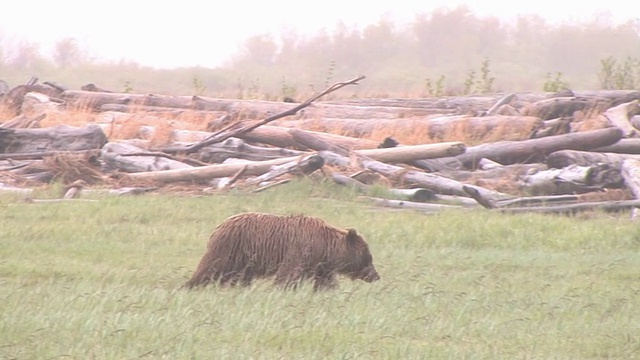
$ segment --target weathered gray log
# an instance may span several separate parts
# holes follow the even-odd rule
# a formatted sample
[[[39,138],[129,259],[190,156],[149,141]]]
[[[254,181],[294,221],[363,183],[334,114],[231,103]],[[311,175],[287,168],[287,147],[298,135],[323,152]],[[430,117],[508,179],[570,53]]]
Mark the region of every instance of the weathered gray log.
[[[548,196],[532,196],[522,197],[504,200],[500,200],[494,203],[498,207],[515,207],[531,205],[537,205],[560,204],[575,203],[580,200],[578,195],[552,195]]]
[[[566,97],[556,97],[538,101],[524,107],[521,111],[522,115],[527,116],[532,116],[537,117],[543,120],[548,120],[556,118],[572,116],[577,111],[595,111],[602,110],[607,107],[609,103],[596,98]]]
[[[552,136],[570,133],[572,129],[571,128],[571,124],[573,120],[573,117],[563,117],[561,118],[544,121],[543,126],[537,129],[531,134],[531,138],[539,138],[548,136]]]
[[[360,155],[370,157],[382,162],[401,163],[410,162],[416,160],[438,158],[458,155],[464,153],[465,149],[465,145],[460,142],[447,142],[440,143],[421,145],[393,147],[391,148],[367,149],[357,150],[356,153]],[[306,147],[319,151],[324,150],[332,150],[333,144],[326,144],[331,141],[320,138],[315,134],[297,129],[291,129],[290,132],[296,142],[302,144]]]
[[[254,185],[273,180],[278,177],[285,174],[300,175],[308,175],[321,168],[324,164],[324,159],[318,154],[312,154],[302,158],[280,165],[273,166],[269,172],[248,180],[246,184]]]
[[[135,113],[141,112],[150,113],[170,114],[177,116],[185,113],[194,114],[202,116],[222,116],[227,114],[227,112],[223,111],[194,110],[186,108],[165,107],[159,106],[137,105],[113,104],[105,104],[100,107],[100,111],[105,112],[112,112]]]
[[[28,116],[24,114],[19,115],[3,123],[0,123],[0,128],[34,128],[39,127],[39,122],[46,117],[46,113],[42,113],[32,116]]]
[[[520,116],[484,116],[474,117],[458,115],[449,116],[391,119],[377,119],[373,118],[361,119],[330,118],[299,120],[280,120],[276,125],[284,127],[307,129],[312,128],[317,131],[325,132],[339,130],[346,135],[356,137],[365,137],[377,132],[384,133],[388,128],[391,136],[395,133],[422,133],[427,138],[433,139],[444,138],[453,133],[462,131],[473,134],[478,138],[492,137],[496,138],[500,137],[506,140],[519,140],[528,138],[534,130],[542,125],[542,120],[534,117]]]
[[[546,156],[554,152],[565,149],[578,150],[586,150],[609,145],[614,143],[621,139],[622,135],[622,131],[616,127],[608,128],[533,139],[518,141],[505,141],[483,144],[467,148],[465,153],[454,158],[467,168],[472,169],[476,168],[479,160],[485,158],[492,160],[505,165],[519,163],[542,162]]]
[[[604,116],[608,119],[611,124],[621,129],[624,137],[638,137],[638,129],[634,128],[630,122],[630,115],[635,115],[638,108],[639,100],[633,100],[633,101],[615,106],[608,109],[604,112]]]
[[[622,162],[621,169],[621,174],[627,187],[631,192],[635,199],[640,199],[640,160],[632,159],[626,159]],[[633,209],[632,216],[633,219],[637,219],[639,211],[637,207]]]
[[[408,200],[418,202],[425,202],[434,200],[438,200],[436,196],[432,191],[422,188],[402,189],[390,188],[385,190],[391,195],[404,200]],[[369,193],[372,191],[373,187],[343,174],[333,173],[331,176],[334,181],[338,184],[352,187],[363,193]]]
[[[586,98],[594,98],[603,100],[611,106],[615,106],[620,104],[629,102],[635,100],[640,100],[640,91],[634,90],[586,90],[584,91],[574,91],[574,95],[577,97]]]
[[[401,167],[383,163],[378,161],[363,158],[359,160],[365,168],[383,175],[388,178],[412,184],[429,189],[437,193],[448,195],[464,196],[469,197],[468,193],[464,190],[463,186],[471,186],[479,191],[484,197],[493,201],[508,198],[512,198],[513,196],[477,186],[467,185],[457,181],[436,175],[427,173],[410,170]]]
[[[462,206],[442,204],[422,203],[400,200],[395,200],[371,197],[365,197],[374,203],[373,204],[377,206],[393,208],[400,209],[405,209],[416,210],[424,212],[437,212],[445,210],[460,210],[466,208]]]
[[[296,141],[291,134],[291,129],[287,128],[272,126],[263,126],[244,134],[238,137],[248,141],[257,142],[282,147],[290,147],[295,149],[304,150],[308,149]],[[306,130],[302,130],[296,129],[300,131],[306,131],[317,136],[340,146],[353,149],[370,149],[377,148],[378,144],[377,142],[370,140],[319,132]]]
[[[492,107],[487,110],[485,115],[488,116],[496,115],[498,111],[503,105],[507,105],[516,98],[517,94],[508,94],[503,97],[496,102]]]
[[[531,164],[518,164],[506,165],[498,167],[494,167],[489,169],[482,169],[474,171],[460,170],[444,170],[439,172],[440,175],[459,181],[464,182],[489,181],[499,181],[510,183],[517,181],[522,176],[531,173],[546,170],[548,166],[541,163],[533,163]]]
[[[588,151],[565,150],[562,150],[551,153],[546,160],[546,164],[551,168],[562,168],[573,164],[581,166],[587,166],[598,163],[605,163],[616,169],[620,169],[622,162],[626,159],[640,159],[640,155],[611,153],[603,153]]]
[[[247,144],[244,140],[236,138],[231,138],[219,143],[210,145],[200,149],[197,154],[197,158],[206,163],[221,163],[230,158],[244,159],[252,161],[260,161],[286,157],[293,157],[308,154],[302,151],[271,147],[264,147]],[[189,144],[183,143],[173,143],[170,149],[172,152],[182,148],[186,149]]]
[[[144,153],[146,150],[134,146],[130,144],[117,142],[109,142],[101,149],[101,157],[107,167],[107,171],[117,170],[129,173],[134,173],[175,169],[190,169],[194,167],[187,164],[160,156],[124,156],[122,155],[137,153]]]
[[[632,154],[640,154],[640,138],[624,138],[615,143],[614,144],[589,150],[589,151],[594,152],[609,153]]]
[[[78,151],[95,149],[99,149],[108,141],[106,136],[100,127],[94,124],[90,124],[80,128],[63,125],[48,128],[28,129],[0,129],[0,153],[28,153],[58,151]]]
[[[486,198],[482,195],[478,189],[470,186],[465,185],[463,188],[464,191],[479,204],[485,208],[490,209],[492,209],[496,207],[494,203],[495,202],[490,199]]]
[[[275,165],[280,165],[291,161],[297,159],[296,156],[265,161],[224,164],[218,164],[194,168],[178,169],[159,171],[132,173],[127,175],[128,178],[135,180],[144,180],[162,182],[166,183],[184,181],[207,181],[215,178],[228,177],[233,175],[245,167],[244,175],[260,175],[267,172]]]
[[[198,97],[189,96],[174,96],[147,94],[113,93],[107,92],[99,92],[75,90],[66,90],[59,96],[66,101],[69,107],[82,108],[87,108],[95,110],[99,110],[103,105],[108,104],[151,106],[155,106],[187,109],[199,109]]]
[[[622,181],[619,170],[613,168],[608,164],[600,163],[587,166],[580,166],[573,164],[566,167],[551,169],[523,176],[523,189],[534,195],[549,195],[576,194],[600,190],[607,188],[618,188],[622,185]]]
[[[443,97],[437,98],[433,97],[415,98],[367,98],[349,99],[326,101],[322,104],[355,106],[362,107],[378,107],[389,108],[393,107],[400,108],[413,108],[429,110],[430,113],[437,114],[462,113],[473,113],[490,108],[494,104],[499,100],[501,95],[491,95],[469,96]]]
[[[573,214],[584,211],[592,211],[596,210],[610,212],[616,212],[629,209],[640,206],[640,200],[623,200],[621,201],[589,202],[550,206],[523,207],[517,208],[498,208],[494,210],[505,213],[546,213],[569,214]]]

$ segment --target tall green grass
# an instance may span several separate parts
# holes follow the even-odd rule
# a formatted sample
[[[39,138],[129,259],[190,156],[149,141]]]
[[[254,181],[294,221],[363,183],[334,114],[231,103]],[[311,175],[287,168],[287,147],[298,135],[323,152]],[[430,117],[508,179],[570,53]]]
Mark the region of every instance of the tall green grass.
[[[472,212],[447,212],[435,215],[374,209],[359,201],[353,192],[326,184],[297,182],[252,196],[238,193],[192,197],[173,195],[147,195],[138,197],[98,198],[96,202],[26,203],[10,197],[0,197],[0,358],[13,359],[279,359],[640,359],[640,226],[626,219],[598,214],[580,217],[530,215],[503,215],[480,210]],[[251,288],[223,289],[212,287],[191,291],[178,289],[189,277],[203,254],[208,236],[227,216],[246,211],[301,213],[321,217],[338,226],[354,227],[367,238],[382,280],[372,284],[341,279],[340,289],[316,294],[308,285],[297,291],[274,290],[269,281],[258,281]]]

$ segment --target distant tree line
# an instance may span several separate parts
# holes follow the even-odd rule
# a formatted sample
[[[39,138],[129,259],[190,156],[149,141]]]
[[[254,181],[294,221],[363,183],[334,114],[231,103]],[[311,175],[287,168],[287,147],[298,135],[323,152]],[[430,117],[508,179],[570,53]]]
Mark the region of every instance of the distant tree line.
[[[246,39],[241,50],[223,66],[212,68],[186,68],[159,70],[129,62],[106,63],[93,60],[72,37],[60,40],[50,56],[43,56],[36,45],[24,42],[10,47],[0,43],[0,78],[16,83],[34,76],[78,87],[88,81],[116,91],[133,91],[249,98],[276,99],[286,97],[300,98],[338,81],[365,74],[368,78],[356,89],[351,90],[353,96],[427,96],[482,93],[505,91],[548,91],[569,87],[575,89],[617,88],[624,89],[640,89],[640,19],[616,25],[605,17],[596,17],[587,22],[577,23],[549,24],[539,16],[523,16],[509,22],[490,17],[479,17],[464,6],[452,9],[440,9],[430,13],[418,14],[410,24],[398,25],[384,18],[363,28],[357,28],[338,23],[315,34],[304,36],[292,31],[279,34],[262,34]]]

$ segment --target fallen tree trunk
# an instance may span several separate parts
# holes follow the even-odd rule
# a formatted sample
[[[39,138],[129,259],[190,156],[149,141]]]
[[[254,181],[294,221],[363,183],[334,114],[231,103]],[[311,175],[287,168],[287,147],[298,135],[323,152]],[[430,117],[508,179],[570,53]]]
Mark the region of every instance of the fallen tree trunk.
[[[438,212],[444,210],[457,210],[464,209],[464,207],[456,205],[438,204],[426,203],[422,203],[400,200],[395,200],[371,197],[367,197],[373,204],[377,206],[394,208],[399,209],[407,209],[420,211],[425,212]]]
[[[387,148],[358,150],[355,152],[359,155],[370,157],[383,162],[404,163],[424,159],[441,158],[439,157],[453,156],[464,153],[465,147],[463,143],[459,142],[448,142],[442,143]],[[296,129],[290,131],[295,141],[307,147],[318,151],[325,150],[330,150],[327,146],[326,141],[311,133]]]
[[[467,148],[465,153],[454,158],[453,161],[458,161],[467,168],[472,169],[476,169],[479,159],[486,158],[504,165],[519,163],[539,162],[544,160],[546,156],[554,152],[565,149],[576,150],[586,150],[600,147],[610,145],[620,140],[622,136],[622,131],[617,128],[613,127],[603,129],[579,132],[567,134],[520,141],[504,141],[484,144]]]
[[[613,168],[608,164],[599,163],[588,166],[580,166],[573,164],[559,169],[555,168],[523,176],[524,189],[529,193],[536,195],[547,194],[545,195],[577,194],[610,188],[618,188],[622,186],[622,181],[619,169]]]
[[[574,214],[583,211],[592,211],[597,210],[609,212],[616,212],[640,206],[640,200],[624,200],[620,201],[592,202],[586,202],[582,203],[561,205],[549,206],[545,206],[513,208],[498,208],[492,211],[497,211],[505,213],[546,213],[569,214]]]
[[[182,162],[159,156],[145,156],[141,155],[131,156],[127,156],[127,154],[142,154],[147,151],[130,144],[114,142],[110,142],[103,147],[101,151],[101,156],[108,170],[115,169],[129,173],[136,173],[152,171],[157,171],[175,169],[191,169],[193,167]]]
[[[574,95],[577,97],[586,98],[595,98],[607,101],[611,106],[615,106],[635,100],[640,100],[640,91],[634,90],[587,90],[585,91],[574,91]]]
[[[633,113],[634,115],[638,108],[639,99],[633,101],[615,106],[608,109],[604,112],[604,115],[609,121],[613,126],[620,128],[623,132],[623,137],[637,137],[638,129],[634,128],[630,122],[630,117],[629,115]]]
[[[273,126],[263,126],[241,135],[239,137],[247,141],[261,143],[281,147],[289,147],[301,150],[308,150],[308,148],[296,141],[291,133],[292,129]],[[298,131],[304,131],[331,143],[347,148],[354,149],[370,149],[377,148],[378,143],[374,141],[326,133],[295,129]]]
[[[193,168],[146,172],[142,172],[127,174],[127,178],[135,180],[144,180],[162,182],[166,183],[184,181],[193,181],[197,182],[210,180],[214,178],[228,177],[232,176],[246,167],[243,172],[244,175],[260,175],[267,172],[275,165],[280,165],[297,159],[297,157],[289,157],[272,160],[253,162],[247,162],[227,164],[219,164]]]
[[[560,150],[550,154],[546,160],[547,165],[551,168],[563,168],[573,164],[581,166],[589,166],[598,163],[604,163],[608,164],[615,169],[620,169],[622,162],[626,159],[635,159],[640,160],[640,155],[609,153],[601,153],[586,151],[564,150]]]
[[[556,97],[542,100],[533,103],[526,106],[521,110],[521,114],[525,116],[533,116],[544,120],[548,120],[556,118],[571,116],[577,111],[594,111],[600,108],[605,108],[609,105],[606,101],[596,98],[566,97]]]
[[[462,196],[469,197],[469,194],[464,190],[463,186],[470,186],[476,189],[486,198],[495,201],[502,199],[511,198],[512,196],[476,186],[467,185],[454,180],[432,174],[410,170],[400,167],[383,163],[373,160],[363,158],[359,160],[365,168],[378,173],[392,180],[412,184],[426,188],[440,194]]]
[[[356,137],[364,137],[369,136],[375,132],[388,132],[388,135],[392,136],[398,133],[419,133],[431,139],[445,138],[451,134],[463,132],[472,134],[478,138],[484,138],[489,137],[510,140],[526,139],[537,128],[542,126],[542,120],[534,117],[518,116],[495,116],[473,117],[457,115],[458,116],[391,119],[353,119],[331,118],[300,120],[286,120],[280,121],[275,125],[294,128],[312,128],[317,131],[327,132],[338,129],[346,135]]]
[[[436,195],[431,191],[427,189],[421,188],[403,189],[389,188],[385,190],[388,191],[390,195],[406,200],[418,202],[426,202],[432,200],[437,200]],[[338,184],[346,186],[350,186],[366,194],[372,191],[373,187],[363,183],[346,175],[334,173],[331,176],[334,181]]]
[[[299,159],[280,165],[273,166],[270,171],[247,181],[247,184],[252,185],[259,184],[263,182],[270,181],[284,174],[303,175],[308,175],[321,168],[324,164],[324,159],[318,154],[312,154],[300,159]]]
[[[268,147],[264,147],[247,144],[244,140],[237,138],[230,138],[222,142],[210,145],[200,149],[196,157],[200,160],[207,163],[221,163],[228,159],[235,158],[240,159],[244,159],[252,161],[259,161],[304,155],[309,154],[306,152],[284,148]],[[171,145],[170,147],[158,150],[169,153],[180,153],[190,145],[178,142]]]
[[[48,128],[28,129],[4,129],[0,128],[0,153],[29,153],[59,151],[77,151],[99,149],[108,141],[106,136],[100,127],[96,125],[90,124],[80,128],[63,125]]]
[[[590,152],[609,153],[632,154],[640,154],[640,138],[623,138],[614,144],[589,150]]]
[[[497,201],[493,204],[497,207],[520,207],[524,205],[537,205],[541,204],[545,205],[552,204],[558,204],[575,203],[579,201],[579,195],[561,195],[539,196],[529,196]]]

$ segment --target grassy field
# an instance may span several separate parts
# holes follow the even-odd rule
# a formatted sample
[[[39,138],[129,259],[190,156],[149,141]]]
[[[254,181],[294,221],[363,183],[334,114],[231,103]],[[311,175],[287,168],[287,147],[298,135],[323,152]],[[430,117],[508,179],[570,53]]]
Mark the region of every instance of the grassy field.
[[[255,195],[235,194],[192,197],[173,195],[147,195],[139,197],[97,198],[95,202],[27,203],[15,197],[0,197],[0,359],[278,359],[640,359],[640,226],[624,218],[598,214],[576,217],[529,215],[501,215],[484,211],[443,213],[434,215],[374,209],[359,201],[353,193],[324,184],[298,182]],[[244,211],[307,214],[322,217],[334,225],[357,228],[367,238],[382,280],[372,284],[342,279],[339,290],[313,294],[310,286],[285,292],[274,289],[269,281],[259,281],[249,289],[221,289],[213,287],[192,291],[178,289],[192,273],[215,226],[229,216]]]

